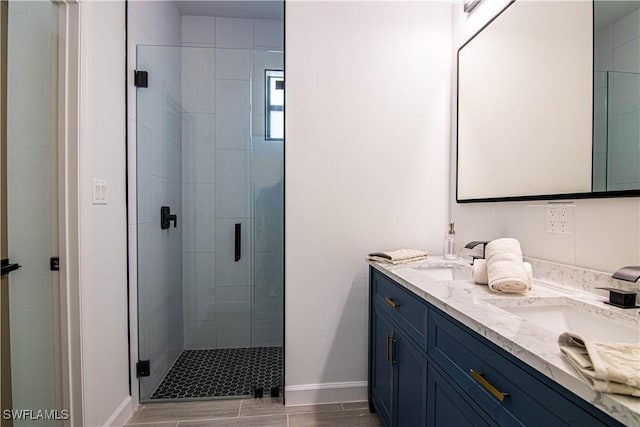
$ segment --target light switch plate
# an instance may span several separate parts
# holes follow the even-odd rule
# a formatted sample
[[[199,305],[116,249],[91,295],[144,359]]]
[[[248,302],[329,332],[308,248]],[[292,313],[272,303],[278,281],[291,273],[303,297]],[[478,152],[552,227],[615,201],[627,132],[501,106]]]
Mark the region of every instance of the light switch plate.
[[[107,199],[106,195],[107,189],[106,180],[98,179],[92,179],[92,205],[107,205]]]

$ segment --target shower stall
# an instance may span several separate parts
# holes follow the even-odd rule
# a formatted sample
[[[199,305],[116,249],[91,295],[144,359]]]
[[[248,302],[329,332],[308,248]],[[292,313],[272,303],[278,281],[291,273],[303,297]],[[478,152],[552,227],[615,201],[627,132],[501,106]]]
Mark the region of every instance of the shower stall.
[[[594,78],[593,166],[592,183],[592,191],[615,191],[632,190],[640,188],[640,122],[638,113],[640,109],[640,73],[636,72],[602,71],[594,71]]]
[[[138,370],[141,402],[174,399],[192,400],[234,396],[273,396],[282,393],[283,325],[283,192],[284,76],[282,51],[140,45],[137,49],[136,93],[137,111],[136,147],[138,294]]]

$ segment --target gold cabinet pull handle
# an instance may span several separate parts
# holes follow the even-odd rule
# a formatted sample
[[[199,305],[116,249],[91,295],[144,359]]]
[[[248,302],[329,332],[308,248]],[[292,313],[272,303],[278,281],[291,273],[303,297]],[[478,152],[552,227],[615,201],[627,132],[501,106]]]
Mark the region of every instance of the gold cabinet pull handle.
[[[395,360],[394,351],[394,344],[397,343],[397,340],[393,339],[393,337],[391,337],[391,364],[394,365],[398,362]]]
[[[398,305],[398,304],[394,302],[391,298],[388,297],[384,297],[384,301],[390,306],[395,309]]]
[[[392,345],[391,340],[392,342],[392,338],[391,336],[387,334],[387,361],[391,361],[392,357],[391,353],[392,351]]]
[[[470,373],[473,379],[488,391],[501,402],[504,402],[505,397],[509,396],[509,393],[501,392],[486,380],[481,372],[478,372],[473,369],[470,369]]]

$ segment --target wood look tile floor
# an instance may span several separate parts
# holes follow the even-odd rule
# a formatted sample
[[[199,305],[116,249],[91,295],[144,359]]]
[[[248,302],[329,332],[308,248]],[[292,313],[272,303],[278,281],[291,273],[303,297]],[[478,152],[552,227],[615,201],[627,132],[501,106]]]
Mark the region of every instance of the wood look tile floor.
[[[145,404],[141,405],[126,425],[133,427],[216,427],[220,426],[239,427],[298,427],[302,426],[313,427],[357,427],[382,426],[376,414],[370,413],[367,402],[359,402],[285,407],[280,398],[266,398],[262,399],[247,399]]]

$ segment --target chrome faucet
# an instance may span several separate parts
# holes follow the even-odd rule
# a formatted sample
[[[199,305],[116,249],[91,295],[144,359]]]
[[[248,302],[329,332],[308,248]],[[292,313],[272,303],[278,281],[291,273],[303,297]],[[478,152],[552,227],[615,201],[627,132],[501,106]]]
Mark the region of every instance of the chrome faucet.
[[[483,259],[485,258],[485,253],[486,245],[490,242],[486,241],[472,241],[468,243],[465,246],[466,249],[472,249],[479,245],[482,245],[482,254],[480,257],[478,256],[472,256],[473,261],[472,262],[479,258]]]
[[[613,273],[612,278],[623,280],[631,282],[636,282],[640,277],[640,266],[626,266],[619,269]]]

